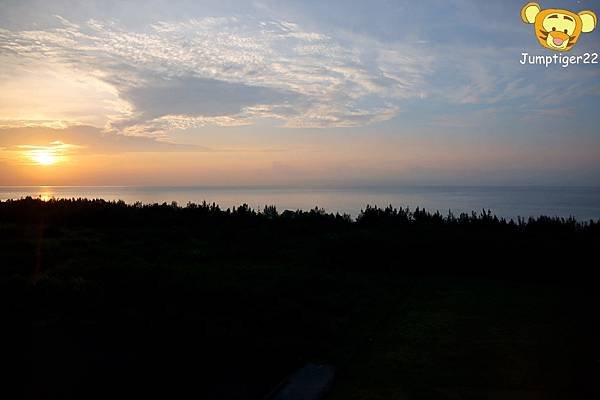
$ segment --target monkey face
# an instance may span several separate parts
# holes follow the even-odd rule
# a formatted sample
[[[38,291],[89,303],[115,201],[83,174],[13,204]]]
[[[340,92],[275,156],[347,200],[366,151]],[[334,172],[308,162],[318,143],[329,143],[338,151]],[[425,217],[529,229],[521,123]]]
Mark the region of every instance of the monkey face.
[[[567,10],[559,9],[551,9],[541,10],[540,6],[536,3],[529,3],[523,7],[521,14],[522,18],[525,23],[534,24],[535,33],[540,45],[551,50],[563,52],[571,50],[578,40],[582,32],[590,32],[594,30],[597,22],[597,16],[591,11],[583,11],[577,14]]]

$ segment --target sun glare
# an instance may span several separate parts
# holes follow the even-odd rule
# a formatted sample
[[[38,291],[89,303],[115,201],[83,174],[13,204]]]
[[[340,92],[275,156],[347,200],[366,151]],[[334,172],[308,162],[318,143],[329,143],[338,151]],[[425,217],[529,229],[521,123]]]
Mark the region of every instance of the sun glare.
[[[29,156],[33,161],[39,165],[47,166],[57,163],[57,155],[53,154],[53,150],[49,149],[45,149],[43,150],[34,150],[30,152]]]
[[[59,141],[54,141],[47,145],[21,145],[17,146],[20,154],[20,158],[25,161],[25,163],[29,165],[46,166],[50,166],[67,161],[69,160],[69,156],[75,150],[82,147],[77,145],[64,143]]]

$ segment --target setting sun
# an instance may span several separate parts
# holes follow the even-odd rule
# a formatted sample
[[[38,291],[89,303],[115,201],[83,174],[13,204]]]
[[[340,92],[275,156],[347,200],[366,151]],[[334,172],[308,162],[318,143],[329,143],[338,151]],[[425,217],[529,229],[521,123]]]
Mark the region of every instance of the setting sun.
[[[62,163],[69,160],[69,156],[77,149],[83,147],[78,145],[64,143],[60,141],[53,141],[46,145],[35,145],[29,144],[16,146],[16,151],[18,155],[18,158],[22,159],[26,165],[41,166],[50,166],[58,163]]]
[[[39,165],[47,166],[57,163],[57,158],[55,154],[54,155],[52,150],[48,149],[49,150],[34,150],[30,152],[29,156],[33,161]]]

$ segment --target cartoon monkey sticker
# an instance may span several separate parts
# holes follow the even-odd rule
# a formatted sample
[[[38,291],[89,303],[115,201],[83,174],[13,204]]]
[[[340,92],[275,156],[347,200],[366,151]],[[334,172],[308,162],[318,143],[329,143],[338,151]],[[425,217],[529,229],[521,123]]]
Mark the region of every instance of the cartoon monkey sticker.
[[[524,23],[530,24],[534,24],[534,31],[540,45],[546,48],[554,51],[563,52],[570,51],[578,41],[581,34],[592,32],[595,28],[597,24],[597,17],[595,13],[591,11],[582,11],[577,14],[567,10],[561,9],[548,9],[542,10],[539,4],[534,2],[530,2],[523,7],[521,11],[521,16]]]

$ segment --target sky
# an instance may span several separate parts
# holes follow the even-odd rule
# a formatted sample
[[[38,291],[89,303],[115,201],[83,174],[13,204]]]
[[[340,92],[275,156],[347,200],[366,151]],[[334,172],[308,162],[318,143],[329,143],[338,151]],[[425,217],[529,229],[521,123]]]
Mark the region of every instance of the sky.
[[[0,0],[0,185],[159,185],[258,186],[479,185],[600,185],[600,65],[521,65],[522,54],[553,56],[538,44],[532,26],[521,22],[521,9],[526,1],[429,0],[425,1],[227,1],[134,1]],[[600,12],[600,1],[553,1],[539,1],[541,7]],[[600,52],[599,29],[583,35],[568,56]]]

